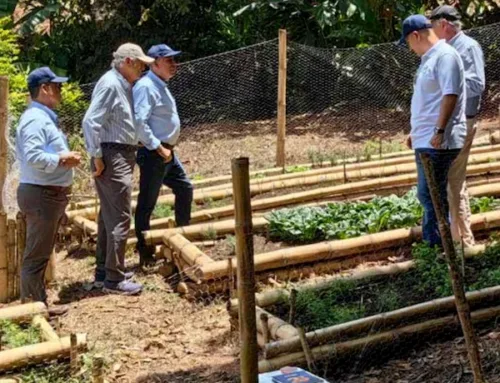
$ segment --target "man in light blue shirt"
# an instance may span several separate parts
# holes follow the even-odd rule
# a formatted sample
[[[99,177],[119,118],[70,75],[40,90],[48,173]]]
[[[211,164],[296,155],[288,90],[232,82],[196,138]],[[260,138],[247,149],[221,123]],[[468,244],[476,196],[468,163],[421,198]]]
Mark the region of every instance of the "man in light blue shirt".
[[[479,43],[462,32],[461,16],[456,8],[448,5],[442,5],[433,10],[430,17],[434,30],[439,38],[446,40],[461,56],[464,66],[466,86],[466,103],[467,135],[464,145],[460,153],[451,166],[449,173],[449,183],[448,194],[451,221],[450,228],[454,241],[462,243],[464,247],[472,247],[475,243],[470,223],[470,210],[469,197],[466,185],[466,171],[469,154],[476,131],[476,120],[480,107],[482,94],[485,89],[485,73],[483,52]]]
[[[57,114],[52,110],[61,102],[61,85],[68,79],[56,76],[47,66],[32,71],[28,77],[28,87],[32,101],[20,118],[16,133],[16,155],[20,165],[20,183],[17,194],[19,208],[26,218],[26,245],[23,257],[21,275],[21,301],[35,300],[47,303],[44,279],[45,271],[54,247],[57,232],[68,202],[67,195],[73,180],[72,168],[78,165],[81,157],[79,153],[70,151],[65,135],[58,127]]]
[[[147,246],[142,232],[150,229],[150,218],[156,204],[162,184],[171,188],[175,196],[175,217],[177,226],[184,226],[189,224],[191,213],[191,205],[193,197],[193,188],[180,161],[173,151],[180,135],[180,121],[175,101],[167,85],[167,81],[175,75],[177,67],[173,57],[181,53],[172,49],[163,43],[150,48],[147,55],[156,59],[150,67],[150,71],[137,82],[133,89],[134,108],[139,141],[145,146],[138,150],[137,157],[137,162],[140,168],[140,189],[135,216],[135,228],[138,241],[137,246],[142,264],[154,263],[154,246]]]
[[[139,294],[142,290],[142,285],[130,281],[131,274],[125,271],[125,254],[131,219],[131,197],[134,165],[138,141],[138,135],[135,123],[132,102],[132,85],[140,76],[146,64],[155,61],[146,55],[138,45],[130,43],[121,45],[113,55],[112,68],[102,76],[94,89],[90,105],[84,117],[83,125],[86,147],[92,157],[91,164],[100,203],[100,209],[98,219],[98,236],[96,254],[95,286],[104,288],[105,292],[127,295]]]
[[[411,106],[411,132],[408,140],[409,146],[415,149],[418,176],[417,183],[417,195],[424,209],[424,213],[422,226],[423,232],[423,239],[433,246],[442,244],[437,220],[430,194],[421,159],[422,154],[428,155],[433,165],[434,176],[438,183],[441,204],[446,215],[448,215],[447,185],[449,168],[464,144],[466,133],[465,104],[465,77],[462,61],[457,51],[436,36],[431,24],[423,15],[414,15],[407,18],[403,23],[403,34],[401,42],[407,43],[411,50],[421,57],[421,63],[417,72]]]

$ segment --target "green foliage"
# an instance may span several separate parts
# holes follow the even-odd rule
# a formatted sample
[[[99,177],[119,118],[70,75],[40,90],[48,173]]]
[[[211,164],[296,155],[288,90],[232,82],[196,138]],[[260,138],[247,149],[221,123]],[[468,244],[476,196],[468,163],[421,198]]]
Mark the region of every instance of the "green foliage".
[[[173,213],[172,206],[167,204],[157,204],[154,209],[152,214],[153,218],[165,218],[173,216]]]
[[[381,140],[383,141],[368,140],[364,145],[362,151],[366,159],[367,158],[373,155],[379,155],[381,151],[382,154],[391,153],[402,151],[407,149],[404,143],[396,140],[389,141]]]
[[[6,347],[10,349],[14,348],[33,344],[41,342],[41,337],[39,329],[37,327],[31,326],[24,328],[17,324],[9,321],[0,321],[0,330],[2,346]]]
[[[295,165],[291,166],[287,166],[285,169],[285,173],[297,173],[304,172],[310,170],[310,167],[308,166],[304,166]]]
[[[485,197],[474,198],[470,199],[470,206],[472,214],[477,214],[486,212],[498,209],[500,206],[500,200],[493,197],[483,196]]]

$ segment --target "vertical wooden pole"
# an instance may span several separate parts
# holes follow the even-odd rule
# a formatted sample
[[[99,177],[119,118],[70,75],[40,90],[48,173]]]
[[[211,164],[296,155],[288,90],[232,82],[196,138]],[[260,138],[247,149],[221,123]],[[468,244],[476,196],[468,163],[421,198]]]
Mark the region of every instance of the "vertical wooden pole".
[[[78,372],[79,369],[78,352],[77,335],[73,333],[70,336],[70,368],[71,376],[75,376]]]
[[[263,336],[264,344],[266,344],[270,342],[272,338],[271,335],[269,327],[269,318],[267,313],[261,313],[260,318],[262,325]]]
[[[250,201],[249,162],[248,158],[238,158],[232,160],[232,172],[235,213],[235,225],[237,268],[237,277],[241,349],[240,360],[241,383],[258,383],[258,352],[256,318],[255,297],[254,255],[253,242],[253,232]]]
[[[0,75],[0,211],[5,212],[5,205],[3,199],[3,191],[8,169],[8,144],[7,140],[8,116],[8,105],[9,83],[8,78]]]
[[[290,304],[289,319],[289,323],[293,326],[295,325],[296,309],[296,301],[298,293],[298,289],[292,289],[290,294],[290,298],[289,300]]]
[[[277,148],[276,167],[285,167],[285,148],[286,126],[286,92],[287,70],[287,32],[283,29],[279,29],[279,61],[278,84],[278,100],[277,123]]]
[[[7,214],[0,211],[0,303],[5,303],[9,300],[8,289],[8,260],[7,237],[8,228],[7,225]]]
[[[9,302],[16,299],[15,293],[16,271],[16,221],[13,219],[8,219],[7,243],[7,247],[8,273],[8,296]]]
[[[104,383],[104,360],[102,356],[95,356],[94,358],[93,371],[93,383]]]
[[[429,154],[420,154],[425,174],[438,223],[443,247],[445,252],[445,256],[449,266],[449,270],[455,297],[455,302],[466,344],[469,358],[474,378],[474,383],[485,383],[476,335],[472,324],[469,305],[465,294],[464,279],[460,269],[459,262],[453,242],[449,225],[445,213],[442,208],[441,201],[434,169]]]
[[[26,225],[25,216],[22,212],[18,212],[17,217],[17,248],[16,281],[15,288],[16,286],[15,292],[16,296],[20,296],[20,276],[22,265],[23,258],[26,245]]]

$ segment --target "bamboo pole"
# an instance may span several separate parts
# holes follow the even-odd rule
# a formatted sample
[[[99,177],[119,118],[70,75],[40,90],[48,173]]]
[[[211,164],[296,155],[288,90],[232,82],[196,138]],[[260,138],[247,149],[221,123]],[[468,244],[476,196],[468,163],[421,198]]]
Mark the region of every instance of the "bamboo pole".
[[[7,237],[7,248],[8,270],[8,289],[9,301],[12,301],[16,299],[15,293],[16,271],[16,221],[12,219],[8,219],[7,226],[8,226]]]
[[[278,83],[278,94],[277,129],[277,141],[276,164],[277,167],[285,167],[285,156],[286,120],[286,93],[287,71],[287,33],[285,29],[279,29],[279,60]]]
[[[295,325],[296,309],[296,301],[298,293],[298,290],[294,289],[292,289],[290,293],[290,298],[289,300],[290,304],[289,319],[289,323],[293,326]]]
[[[56,278],[56,255],[55,250],[53,250],[50,256],[45,272],[45,280],[48,284],[49,283],[55,282]]]
[[[315,360],[335,357],[336,358],[345,357],[356,353],[363,352],[373,347],[385,345],[394,346],[396,340],[403,340],[418,337],[422,338],[429,334],[436,332],[441,332],[447,328],[454,328],[458,327],[460,323],[456,315],[451,315],[443,318],[434,319],[385,332],[361,338],[340,343],[328,344],[312,348],[312,354]],[[259,372],[262,373],[277,370],[284,366],[305,364],[306,360],[304,352],[298,352],[290,354],[284,355],[271,359],[259,361]],[[495,307],[476,311],[472,313],[472,320],[477,323],[488,321],[500,316],[500,307]]]
[[[269,326],[269,318],[267,314],[268,313],[261,313],[260,318],[262,330],[263,342],[265,344],[269,343],[271,339],[271,336]]]
[[[44,317],[40,315],[35,315],[33,318],[32,323],[34,327],[38,327],[40,331],[42,339],[46,341],[56,341],[60,339],[56,332]]]
[[[283,340],[291,338],[298,335],[297,329],[293,326],[285,321],[275,316],[263,309],[257,306],[255,309],[256,310],[257,326],[258,332],[262,334],[264,333],[264,329],[260,320],[262,313],[266,315],[268,319],[268,324],[270,339],[277,340]]]
[[[40,315],[48,319],[48,312],[47,308],[44,303],[40,302],[30,303],[7,307],[0,309],[0,321],[3,320],[10,321],[16,323],[23,323],[31,321],[35,315]]]
[[[178,252],[180,255],[189,266],[194,266],[201,265],[209,263],[214,262],[213,260],[201,251],[201,250],[180,234],[177,234],[173,236],[168,238],[164,241],[171,247],[173,251]]]
[[[9,283],[8,260],[8,235],[7,214],[4,212],[0,212],[0,303],[6,303],[9,299],[9,292],[8,287]]]
[[[3,193],[6,178],[8,171],[8,143],[7,139],[8,131],[8,109],[9,87],[9,82],[8,78],[4,76],[0,76],[0,193]],[[5,212],[5,206],[2,195],[0,195],[0,212]]]
[[[73,333],[70,336],[70,373],[73,377],[78,373],[79,367],[79,363],[78,346],[77,335]]]
[[[16,268],[17,268],[16,272],[15,295],[18,296],[20,295],[20,277],[22,266],[24,253],[26,245],[26,223],[25,216],[22,212],[18,212],[17,217],[17,259]]]
[[[455,310],[455,296],[441,298],[396,310],[375,315],[309,332],[305,335],[308,343],[312,347],[360,336],[365,333],[374,332],[408,324],[429,315],[435,316],[444,314]],[[276,357],[278,355],[301,351],[301,343],[299,338],[296,336],[280,341],[271,342],[264,347],[264,354],[267,359]],[[486,302],[491,303],[497,302],[500,297],[500,286],[497,286],[467,293],[467,297],[472,305],[478,306]]]
[[[435,169],[429,154],[422,153],[420,156],[424,170],[435,213],[438,221],[441,238],[449,268],[450,276],[455,297],[455,301],[467,348],[469,359],[473,373],[475,383],[482,383],[484,380],[479,349],[475,332],[472,323],[469,304],[466,297],[464,284],[464,277],[460,269],[459,260],[456,253],[448,221],[447,213],[442,209],[440,194],[436,178],[438,169]]]
[[[21,368],[33,364],[45,363],[64,357],[69,357],[71,345],[70,337],[63,337],[56,341],[50,341],[3,351],[0,352],[0,371],[9,371],[17,368]],[[87,342],[86,334],[77,334],[77,346],[79,350],[86,350]]]
[[[258,383],[258,355],[257,332],[255,300],[255,280],[253,262],[253,233],[250,200],[249,171],[249,163],[248,158],[238,158],[232,160],[233,187],[234,191],[236,251],[238,261],[237,274],[239,305],[240,340],[241,344],[240,362],[241,378],[242,383]]]
[[[315,371],[316,369],[314,362],[314,358],[306,338],[304,329],[302,328],[298,328],[299,337],[306,360],[308,367],[309,371]]]

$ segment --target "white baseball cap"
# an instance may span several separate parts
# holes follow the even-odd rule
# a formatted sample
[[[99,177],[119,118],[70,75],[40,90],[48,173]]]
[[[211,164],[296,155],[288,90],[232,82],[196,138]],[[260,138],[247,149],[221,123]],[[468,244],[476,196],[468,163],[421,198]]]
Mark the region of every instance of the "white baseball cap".
[[[146,64],[151,64],[156,60],[146,55],[140,46],[132,43],[126,43],[119,46],[117,50],[113,54],[113,58],[126,58],[137,59],[141,61]]]

